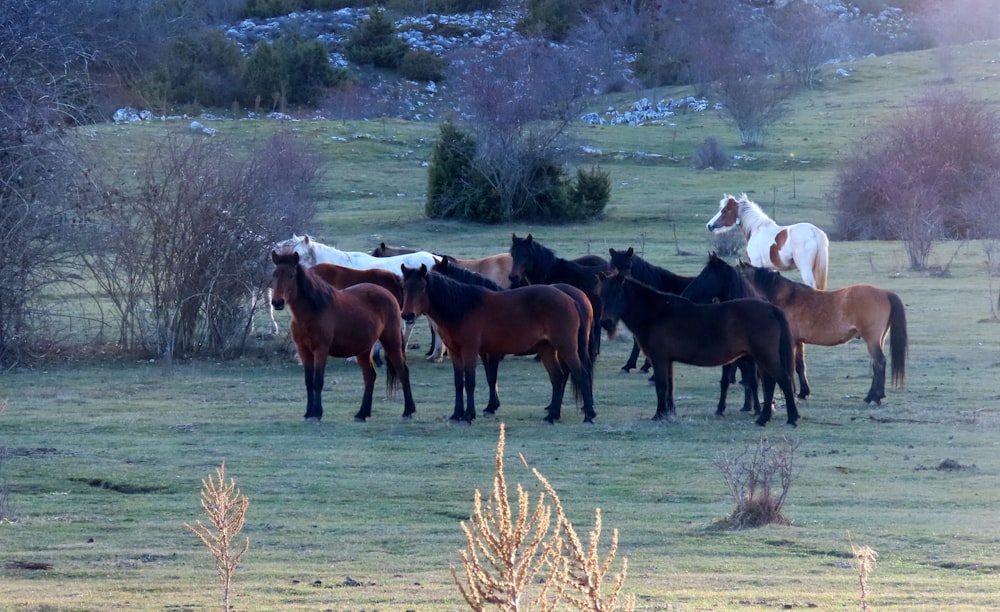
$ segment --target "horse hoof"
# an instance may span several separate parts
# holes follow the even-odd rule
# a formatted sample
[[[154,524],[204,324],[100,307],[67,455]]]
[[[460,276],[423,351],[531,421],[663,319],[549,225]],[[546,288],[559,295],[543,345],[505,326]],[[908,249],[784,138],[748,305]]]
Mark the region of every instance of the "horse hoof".
[[[787,422],[785,425],[785,427],[790,428],[797,428],[797,424],[794,422]]]
[[[594,422],[593,418],[588,416],[584,418],[583,423],[588,424],[593,424]]]
[[[755,423],[757,426],[764,427],[767,425],[767,421],[763,421],[759,419],[755,421]]]
[[[558,419],[554,418],[550,416],[543,419],[543,422],[545,422],[549,424],[554,425],[555,423]]]
[[[411,413],[409,414],[404,414],[400,417],[403,419],[408,421],[413,419],[413,414]]]
[[[725,415],[724,411],[716,411],[714,415],[718,418],[723,418]]]
[[[360,423],[366,422],[366,418],[365,417],[355,416],[354,419],[355,422],[362,422]]]

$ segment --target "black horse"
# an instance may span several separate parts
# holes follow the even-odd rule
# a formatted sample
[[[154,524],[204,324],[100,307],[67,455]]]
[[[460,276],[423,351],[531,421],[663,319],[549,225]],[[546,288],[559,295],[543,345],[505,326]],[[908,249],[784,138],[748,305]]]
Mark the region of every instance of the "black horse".
[[[654,420],[672,418],[676,415],[673,397],[673,363],[677,361],[698,366],[722,366],[749,354],[756,361],[763,382],[764,396],[761,414],[756,420],[757,425],[765,425],[771,419],[775,384],[781,388],[786,401],[787,425],[794,427],[799,417],[794,394],[792,337],[787,320],[781,309],[765,301],[757,299],[741,299],[702,305],[676,295],[664,293],[621,274],[604,274],[600,286],[603,307],[601,325],[613,337],[620,321],[625,323],[653,364],[657,403]]]
[[[574,286],[583,291],[590,301],[594,313],[599,313],[601,308],[595,274],[609,270],[608,261],[596,255],[586,255],[570,260],[558,257],[553,250],[534,240],[531,233],[521,239],[512,233],[512,243],[509,251],[513,261],[509,278],[513,287],[531,284],[551,284],[562,283]],[[600,352],[601,335],[599,326],[594,324],[590,340],[590,350],[596,354]]]
[[[715,301],[725,301],[744,298],[760,298],[751,284],[743,278],[739,271],[714,252],[710,252],[706,265],[698,275],[694,277],[680,294],[696,303],[706,304]],[[722,416],[725,410],[728,388],[735,379],[735,371],[738,367],[742,376],[744,388],[744,402],[741,412],[748,412],[752,410],[754,414],[760,414],[760,405],[757,393],[757,384],[756,365],[751,357],[743,357],[734,363],[723,366],[720,382],[720,397],[716,414]]]
[[[620,251],[613,248],[609,248],[610,262],[610,271],[620,271],[645,284],[667,293],[681,294],[694,277],[679,275],[667,269],[651,263],[634,253],[634,249],[630,247],[624,251]],[[640,351],[638,343],[634,341],[632,350],[626,364],[621,368],[623,372],[628,372],[637,367],[637,361]],[[648,357],[639,371],[648,374],[651,364]]]

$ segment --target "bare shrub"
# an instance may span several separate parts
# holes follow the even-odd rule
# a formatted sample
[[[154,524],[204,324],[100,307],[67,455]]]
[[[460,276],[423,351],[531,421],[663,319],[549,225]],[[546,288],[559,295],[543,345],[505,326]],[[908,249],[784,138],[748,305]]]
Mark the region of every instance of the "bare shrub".
[[[995,224],[982,223],[982,202],[995,200],[991,196],[1000,166],[1000,117],[983,104],[956,92],[937,92],[913,103],[893,120],[858,143],[839,170],[836,180],[837,213],[836,232],[840,239],[898,239],[904,242],[913,269],[924,269],[935,241],[942,239],[981,238],[998,235]]]
[[[767,73],[767,66],[761,64],[756,56],[742,56],[719,70],[718,78],[710,89],[723,105],[722,113],[737,129],[742,144],[747,147],[764,147],[767,129],[784,116],[788,112],[784,102],[791,92],[791,87],[781,75]]]
[[[184,522],[184,527],[196,535],[213,556],[217,573],[222,583],[224,611],[230,611],[230,594],[233,576],[241,560],[249,548],[250,541],[248,536],[241,547],[236,540],[245,524],[245,515],[249,505],[249,500],[236,486],[233,479],[225,483],[225,462],[216,471],[216,480],[210,474],[207,479],[202,479],[201,506],[214,530],[204,525],[200,520],[196,520],[194,526]]]
[[[251,328],[253,314],[246,307],[264,292],[267,277],[269,245],[301,227],[315,212],[305,196],[318,177],[318,161],[289,135],[278,134],[244,158],[234,154],[235,144],[219,138],[168,136],[151,144],[144,152],[134,180],[119,178],[117,186],[99,190],[100,215],[90,222],[91,244],[100,247],[82,252],[82,257],[105,296],[112,304],[118,319],[118,342],[123,349],[171,358],[199,353],[227,356],[242,351]]]
[[[793,74],[800,84],[810,90],[818,85],[820,67],[830,59],[838,57],[848,46],[847,33],[834,13],[827,13],[813,3],[802,1],[790,2],[775,10],[774,19],[774,48],[779,59],[779,65]]]
[[[692,155],[692,167],[699,170],[711,168],[718,169],[726,169],[730,164],[730,160],[729,156],[719,141],[715,137],[708,137],[697,147]]]
[[[730,528],[743,528],[758,527],[770,524],[789,524],[781,511],[792,481],[794,452],[801,442],[787,439],[774,445],[763,435],[757,444],[736,452],[721,452],[713,462],[723,475],[736,508],[721,524]],[[774,489],[775,479],[780,487],[780,492]]]
[[[634,597],[622,597],[621,592],[627,573],[627,559],[623,559],[621,573],[615,576],[612,587],[606,592],[603,584],[617,553],[617,529],[613,532],[611,548],[603,561],[598,552],[602,525],[600,509],[596,511],[595,527],[589,534],[588,544],[585,548],[567,518],[557,492],[536,468],[532,470],[552,502],[546,502],[545,494],[540,494],[534,510],[529,512],[529,495],[517,484],[517,513],[511,506],[504,470],[505,426],[501,424],[495,463],[495,475],[492,494],[484,509],[480,490],[475,490],[475,506],[469,524],[461,523],[467,539],[467,549],[460,551],[464,570],[464,580],[460,580],[455,565],[451,566],[452,577],[471,609],[481,611],[491,605],[509,612],[524,609],[544,611],[553,610],[561,601],[578,610],[634,610]],[[535,579],[541,573],[542,580]]]
[[[868,601],[869,590],[868,585],[868,578],[877,566],[877,561],[878,553],[868,546],[855,546],[853,541],[850,543],[852,556],[852,566],[858,574],[859,584],[859,595],[862,612],[866,612],[869,608]]]

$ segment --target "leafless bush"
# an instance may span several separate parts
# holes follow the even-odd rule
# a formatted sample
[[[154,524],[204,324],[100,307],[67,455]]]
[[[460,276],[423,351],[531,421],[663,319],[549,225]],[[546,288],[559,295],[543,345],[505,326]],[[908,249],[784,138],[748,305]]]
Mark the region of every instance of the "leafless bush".
[[[778,444],[773,444],[763,435],[757,444],[736,452],[721,452],[713,463],[722,473],[736,506],[732,513],[722,522],[725,526],[733,528],[757,527],[772,524],[787,524],[788,520],[782,515],[782,509],[792,481],[794,452],[801,442],[787,439]],[[774,489],[775,479],[780,487],[780,493]]]
[[[532,218],[531,210],[551,188],[549,177],[538,177],[537,168],[558,167],[566,142],[566,127],[575,118],[589,82],[579,58],[566,49],[554,49],[540,39],[513,45],[500,45],[471,50],[453,60],[449,82],[457,83],[462,104],[463,118],[475,137],[476,147],[474,166],[500,198],[501,219]]]
[[[774,18],[773,43],[780,66],[795,75],[796,80],[803,86],[809,89],[815,88],[818,83],[819,69],[826,61],[840,56],[848,47],[848,34],[840,21],[831,13],[827,13],[811,2],[795,1],[775,10]]]
[[[869,610],[868,599],[869,592],[868,579],[877,566],[877,561],[878,553],[873,549],[868,546],[855,546],[853,541],[850,543],[852,555],[852,566],[858,574],[859,584],[859,596],[862,612],[866,612]]]
[[[719,141],[713,137],[707,137],[695,150],[692,156],[692,166],[696,169],[706,169],[710,168],[719,169],[726,169],[730,163],[729,156]]]
[[[590,532],[587,547],[583,545],[564,511],[557,492],[537,469],[531,470],[550,498],[540,493],[534,510],[530,511],[529,495],[518,484],[516,512],[510,502],[504,469],[505,427],[501,425],[495,463],[495,475],[492,493],[484,509],[481,493],[476,489],[474,511],[468,524],[462,523],[468,546],[461,553],[465,579],[460,579],[455,566],[451,566],[452,577],[471,609],[481,612],[491,605],[508,612],[526,609],[545,611],[554,610],[561,601],[578,610],[635,610],[635,597],[623,597],[621,593],[627,573],[627,559],[623,559],[621,573],[615,576],[609,590],[603,585],[617,552],[618,534],[614,530],[609,552],[603,560],[598,552],[602,525],[600,509],[596,511],[595,528]]]
[[[912,269],[925,269],[935,241],[942,239],[981,238],[1000,235],[1000,227],[982,221],[996,215],[983,215],[983,202],[995,202],[993,195],[1000,166],[1000,118],[983,103],[971,100],[961,93],[941,91],[913,103],[895,119],[860,142],[841,167],[836,180],[837,200],[836,233],[840,239],[896,239],[904,241]]]
[[[315,212],[306,195],[319,175],[315,159],[289,135],[274,136],[248,156],[239,156],[237,144],[220,138],[170,136],[150,144],[144,152],[133,180],[114,176],[110,182],[119,187],[101,189],[99,214],[88,224],[92,244],[101,247],[84,251],[81,256],[118,317],[118,342],[124,350],[172,358],[197,353],[228,355],[243,350],[253,317],[246,306],[263,291],[266,282],[268,245],[297,231]]]
[[[723,106],[722,113],[737,129],[742,145],[749,147],[763,147],[768,128],[784,116],[787,110],[784,102],[791,92],[791,86],[781,75],[767,72],[767,66],[761,65],[757,56],[744,56],[732,61],[718,71],[718,80],[713,83],[711,90]]]

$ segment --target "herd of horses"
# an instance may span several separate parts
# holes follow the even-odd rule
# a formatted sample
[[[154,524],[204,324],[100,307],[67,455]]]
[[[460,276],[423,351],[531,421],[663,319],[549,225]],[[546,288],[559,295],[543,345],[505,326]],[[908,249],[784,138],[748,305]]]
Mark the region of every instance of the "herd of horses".
[[[509,251],[478,259],[463,259],[443,254],[380,245],[371,253],[345,252],[301,235],[280,243],[272,251],[271,305],[275,311],[288,307],[292,315],[291,332],[304,371],[307,400],[305,419],[321,419],[325,364],[329,357],[355,357],[364,379],[363,399],[355,420],[370,418],[376,374],[374,350],[385,356],[389,396],[402,387],[405,419],[416,412],[405,354],[410,330],[417,317],[424,316],[431,327],[433,343],[427,359],[438,360],[447,352],[454,370],[454,408],[450,420],[468,423],[476,418],[475,394],[477,362],[482,361],[490,393],[484,412],[493,414],[500,406],[497,381],[500,362],[508,355],[536,355],[550,376],[551,398],[545,409],[547,423],[558,422],[567,384],[571,383],[585,423],[596,417],[593,395],[594,368],[604,330],[611,339],[623,323],[634,337],[633,353],[622,370],[634,369],[640,352],[645,354],[656,396],[654,420],[675,419],[673,363],[721,367],[718,416],[725,414],[727,392],[739,368],[744,388],[743,412],[753,412],[762,427],[771,419],[776,387],[783,394],[788,426],[795,426],[799,418],[797,400],[809,397],[804,344],[834,346],[858,337],[865,342],[872,362],[872,381],[864,402],[879,404],[885,396],[887,360],[883,347],[890,336],[891,384],[903,386],[908,346],[905,311],[897,294],[864,283],[827,291],[828,240],[823,231],[808,222],[781,227],[745,196],[725,195],[707,228],[715,233],[739,226],[745,237],[748,262],[729,263],[712,252],[702,272],[694,277],[676,274],[641,258],[633,249],[609,249],[609,258],[589,255],[566,260],[532,237],[513,234]],[[797,282],[779,274],[796,267],[805,282]]]

